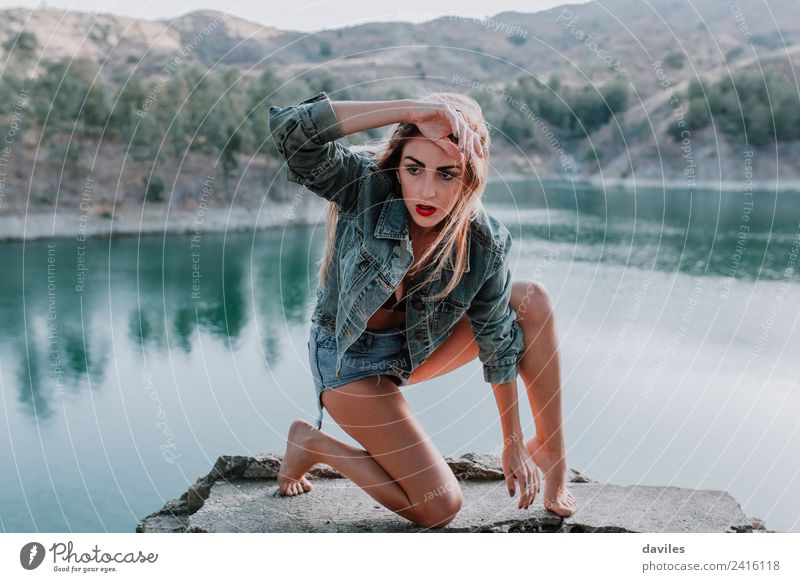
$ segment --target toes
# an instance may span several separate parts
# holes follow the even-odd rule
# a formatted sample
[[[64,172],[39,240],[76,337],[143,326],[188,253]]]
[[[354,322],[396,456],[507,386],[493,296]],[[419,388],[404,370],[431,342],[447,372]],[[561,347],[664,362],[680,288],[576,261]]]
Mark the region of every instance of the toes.
[[[563,494],[559,498],[563,505],[573,507],[576,505],[576,501],[573,495],[568,490]]]
[[[548,509],[548,510],[562,517],[568,517],[574,514],[575,510],[571,507],[566,507],[562,505],[556,505],[544,506]]]
[[[574,500],[574,497],[567,491],[559,495],[559,498],[563,500],[568,501]]]
[[[567,517],[575,513],[576,507],[576,503],[569,490],[562,490],[557,494],[545,500],[543,504],[545,508],[563,517]]]
[[[279,494],[287,496],[293,496],[310,491],[314,487],[305,477],[298,481],[292,481],[287,484],[279,483]]]
[[[559,505],[562,511],[561,515],[566,517],[572,515],[575,511],[575,506],[571,504],[563,503]]]

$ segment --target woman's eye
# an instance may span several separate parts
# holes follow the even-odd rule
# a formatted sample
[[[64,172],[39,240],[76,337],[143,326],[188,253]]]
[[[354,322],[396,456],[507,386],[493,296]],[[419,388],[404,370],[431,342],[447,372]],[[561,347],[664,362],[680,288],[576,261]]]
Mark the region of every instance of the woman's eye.
[[[406,166],[406,171],[410,174],[416,176],[420,174],[421,168],[414,166]],[[455,176],[446,172],[438,172],[439,176],[446,181],[450,181],[456,178]]]

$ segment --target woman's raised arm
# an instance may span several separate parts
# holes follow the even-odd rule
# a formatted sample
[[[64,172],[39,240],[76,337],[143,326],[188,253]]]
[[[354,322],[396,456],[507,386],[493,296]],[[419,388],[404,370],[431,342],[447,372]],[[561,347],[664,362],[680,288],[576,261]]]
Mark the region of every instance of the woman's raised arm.
[[[356,212],[360,179],[372,163],[371,155],[361,152],[357,153],[335,141],[346,135],[396,123],[415,123],[424,136],[458,159],[465,155],[483,155],[479,140],[456,110],[445,104],[407,99],[383,101],[332,101],[324,91],[296,105],[283,108],[270,106],[268,126],[277,148],[287,165],[287,179],[302,185],[319,195],[337,204],[341,212]],[[447,137],[451,134],[457,138],[458,146]]]
[[[408,99],[377,101],[332,101],[333,108],[343,134],[347,135],[393,124],[409,122],[411,119],[410,115],[415,105],[415,101]]]
[[[468,126],[461,115],[452,107],[442,103],[403,99],[384,101],[347,101],[331,102],[342,131],[345,135],[396,123],[412,123],[416,125],[423,136],[433,141],[447,153],[459,159],[476,154],[482,158],[484,154],[477,134]],[[456,137],[458,146],[447,138],[450,134]]]
[[[366,152],[355,153],[347,146],[336,141],[345,135],[333,107],[333,103],[325,92],[320,92],[294,106],[284,107],[270,106],[268,112],[268,128],[279,152],[286,164],[287,180],[304,186],[318,195],[336,204],[341,213],[351,213],[357,210],[360,179],[372,164],[372,157]]]

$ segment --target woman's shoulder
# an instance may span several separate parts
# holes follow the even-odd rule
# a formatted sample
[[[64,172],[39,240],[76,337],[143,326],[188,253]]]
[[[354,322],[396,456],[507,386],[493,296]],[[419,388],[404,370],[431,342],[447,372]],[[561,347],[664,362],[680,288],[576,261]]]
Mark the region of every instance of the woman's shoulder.
[[[352,153],[364,159],[367,164],[367,169],[373,171],[377,169],[377,157],[378,153],[373,146],[366,144],[352,144],[350,145],[344,146]]]
[[[345,146],[351,153],[361,158],[364,165],[364,173],[365,177],[370,175],[379,178],[380,190],[385,190],[391,185],[388,178],[378,165],[378,157],[379,153],[372,144],[353,144]]]
[[[490,213],[481,205],[477,211],[474,220],[471,221],[472,238],[478,243],[499,254],[503,254],[511,244],[511,234],[507,227],[497,218]]]

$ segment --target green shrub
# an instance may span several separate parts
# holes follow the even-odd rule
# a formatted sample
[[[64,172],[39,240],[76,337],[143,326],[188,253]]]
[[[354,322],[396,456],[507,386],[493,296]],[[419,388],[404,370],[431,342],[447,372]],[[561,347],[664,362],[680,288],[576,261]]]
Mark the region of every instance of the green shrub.
[[[686,59],[686,55],[681,51],[673,51],[664,56],[663,63],[668,67],[675,69],[681,69]]]
[[[151,202],[162,202],[165,189],[165,183],[159,174],[153,174],[148,182],[146,176],[143,180],[146,188],[145,195],[146,199]]]
[[[759,71],[741,71],[705,87],[705,97],[703,93],[703,81],[694,79],[689,86],[689,103],[686,121],[689,127],[695,129],[705,127],[713,118],[722,133],[746,141],[755,146],[763,146],[775,140],[786,141],[800,138],[800,103],[796,86],[781,72],[768,70],[763,72]]]

